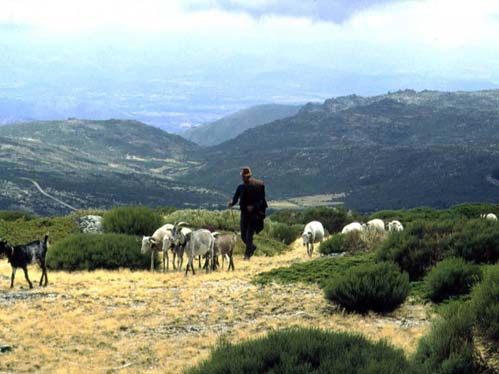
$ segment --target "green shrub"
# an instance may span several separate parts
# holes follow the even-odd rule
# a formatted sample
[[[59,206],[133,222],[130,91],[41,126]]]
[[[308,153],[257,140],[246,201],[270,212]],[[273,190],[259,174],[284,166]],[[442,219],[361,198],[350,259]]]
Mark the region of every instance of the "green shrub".
[[[381,263],[365,265],[353,268],[341,276],[332,278],[330,283],[325,288],[325,292],[327,299],[337,303],[349,311],[356,311],[362,313],[372,310],[380,312],[387,312],[393,310],[405,301],[410,289],[409,282],[409,276],[405,273],[401,273],[398,267],[391,263],[383,262]]]
[[[298,238],[300,237],[303,230],[303,226],[299,224],[289,225],[269,220],[265,221],[265,228],[264,232],[272,239],[283,243],[288,245],[294,242]]]
[[[290,266],[273,269],[269,271],[258,274],[254,280],[255,283],[262,284],[268,284],[272,282],[276,282],[285,284],[298,282],[315,283],[322,287],[327,284],[333,275],[339,276],[346,273],[351,268],[364,264],[369,264],[373,262],[373,256],[370,254],[358,254],[349,256],[321,258],[300,263],[295,263]]]
[[[449,258],[440,262],[430,271],[425,280],[429,298],[435,302],[439,302],[452,296],[463,295],[469,293],[473,284],[481,280],[482,273],[478,265],[470,264],[459,258]]]
[[[45,234],[49,233],[49,242],[53,244],[69,235],[74,234],[79,232],[79,228],[75,220],[75,216],[67,216],[63,217],[45,217],[35,218],[27,221],[22,218],[14,221],[2,221],[0,225],[0,238],[5,239],[14,245],[23,244],[36,240],[42,240]]]
[[[37,217],[33,214],[27,212],[19,211],[0,211],[0,222],[1,220],[8,221],[15,221],[19,219],[26,220],[31,220]]]
[[[239,225],[240,215],[238,211],[222,210],[214,210],[192,209],[176,210],[164,217],[166,223],[173,223],[183,221],[189,223],[190,227],[197,229],[204,228],[213,231],[239,231]],[[265,223],[267,225],[267,219]]]
[[[359,335],[321,331],[316,329],[296,329],[273,332],[264,337],[236,344],[221,342],[211,353],[209,358],[185,373],[194,374],[263,374],[267,373],[282,374],[329,373],[353,374],[358,373],[381,373],[385,374],[414,373],[413,369],[401,350],[392,347],[384,342],[374,343]]]
[[[386,241],[381,245],[377,251],[377,256],[379,260],[386,261],[392,261],[398,264],[402,270],[407,272],[412,280],[418,280],[434,265],[439,261],[449,255],[450,249],[451,236],[457,223],[451,219],[444,221],[417,221],[408,226],[403,232],[399,232],[391,233]]]
[[[488,338],[493,340],[499,343],[499,265],[495,265],[486,272],[484,281],[475,288],[472,293],[472,300],[471,300],[474,312],[477,326],[481,333]]]
[[[333,208],[329,207],[319,207],[315,208],[310,208],[303,210],[289,210],[291,209],[280,210],[272,214],[270,218],[274,221],[284,223],[289,225],[296,224],[304,225],[312,221],[319,221],[329,233],[335,233],[340,231],[347,224],[359,217],[357,213],[349,211],[343,207],[337,207]]]
[[[52,269],[71,271],[78,270],[113,269],[123,268],[136,269],[148,269],[150,266],[150,254],[140,254],[141,243],[138,237],[121,234],[76,234],[59,241],[51,246],[47,254],[47,266]]]
[[[319,252],[323,254],[339,253],[344,252],[351,252],[351,253],[365,250],[367,246],[364,240],[362,233],[355,231],[344,234],[340,233],[333,235],[328,239],[326,241],[322,242],[319,248]]]
[[[460,230],[453,235],[451,245],[456,256],[462,257],[468,261],[473,261],[477,263],[496,263],[499,259],[499,223],[483,219],[474,219],[465,223]]]
[[[102,223],[104,232],[111,233],[118,233],[132,235],[152,235],[154,231],[163,225],[163,221],[162,217],[159,213],[148,207],[138,206],[133,207],[121,207],[115,208],[109,211],[104,215]]]
[[[414,359],[415,364],[423,368],[425,372],[439,374],[471,374],[478,373],[478,366],[474,359],[474,349],[472,329],[473,327],[473,316],[466,304],[459,303],[453,303],[443,310],[443,319],[434,323],[430,332],[420,340]]]

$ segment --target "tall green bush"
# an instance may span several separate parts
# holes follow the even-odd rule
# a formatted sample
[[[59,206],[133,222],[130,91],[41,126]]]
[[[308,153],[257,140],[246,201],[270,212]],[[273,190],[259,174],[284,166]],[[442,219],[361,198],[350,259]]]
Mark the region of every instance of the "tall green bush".
[[[321,243],[319,248],[319,252],[326,255],[334,253],[363,251],[367,248],[367,243],[364,242],[362,233],[356,231],[344,234],[340,233],[333,235],[325,241]]]
[[[50,247],[47,253],[47,266],[52,269],[71,271],[78,270],[113,269],[123,268],[136,269],[148,269],[150,266],[150,254],[140,254],[141,243],[138,237],[121,234],[76,234],[59,241]]]
[[[429,269],[439,261],[448,256],[451,249],[451,237],[457,222],[453,220],[447,220],[445,221],[417,221],[408,226],[403,232],[399,232],[391,233],[388,239],[381,245],[377,251],[377,256],[379,260],[386,261],[392,261],[398,264],[402,270],[407,272],[412,280],[417,280],[424,276]]]
[[[273,332],[264,337],[236,344],[221,342],[211,353],[209,358],[186,372],[190,374],[297,374],[315,373],[368,374],[372,373],[395,374],[405,373],[410,374],[416,373],[400,349],[395,349],[384,342],[373,343],[361,336],[310,329],[295,329]]]
[[[474,311],[477,327],[484,336],[495,341],[499,344],[499,265],[495,265],[486,273],[484,281],[475,288],[472,293],[472,306]]]
[[[499,222],[482,219],[474,219],[464,223],[461,229],[452,236],[451,244],[455,255],[463,258],[468,261],[473,261],[477,263],[496,263],[499,259]]]
[[[398,267],[391,263],[383,262],[381,263],[371,264],[359,266],[351,269],[341,276],[332,278],[330,282],[325,288],[325,292],[326,298],[340,305],[350,311],[354,311],[364,313],[370,310],[381,312],[388,312],[393,310],[404,302],[409,292],[409,276],[405,273],[401,273]]]
[[[467,305],[460,303],[453,303],[442,311],[443,318],[433,324],[432,328],[428,335],[422,338],[419,343],[414,359],[414,363],[422,368],[426,373],[445,374],[474,374],[479,372],[479,368],[475,360],[472,327],[473,329],[473,317]]]
[[[140,206],[135,206],[131,207],[121,207],[115,208],[105,213],[102,222],[104,232],[111,233],[116,233],[132,235],[152,235],[154,231],[163,225],[163,219],[160,213],[148,207]]]
[[[474,284],[480,281],[482,277],[482,273],[478,265],[467,263],[462,258],[449,258],[438,263],[428,274],[425,279],[426,285],[428,292],[428,297],[435,302],[439,302],[453,296],[468,294]]]

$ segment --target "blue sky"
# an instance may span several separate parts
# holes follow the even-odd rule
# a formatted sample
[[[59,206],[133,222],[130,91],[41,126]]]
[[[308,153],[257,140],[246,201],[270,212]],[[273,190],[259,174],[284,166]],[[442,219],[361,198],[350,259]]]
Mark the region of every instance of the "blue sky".
[[[171,89],[161,97],[185,98],[186,106],[218,107],[212,117],[261,101],[304,102],[353,93],[367,95],[398,89],[479,89],[499,86],[499,2],[491,0],[422,0],[404,1],[388,0],[358,1],[336,0],[132,0],[115,1],[103,0],[0,0],[0,88],[4,97],[51,97],[45,101],[65,109],[64,114],[78,106],[78,92],[84,92],[93,99],[99,95],[115,101],[125,90],[135,103],[143,97],[149,104],[132,108],[123,115],[133,116],[135,112],[168,112],[179,118],[178,108],[154,108],[159,89],[149,87],[160,84]],[[179,120],[188,123],[212,119],[207,108],[199,117]]]

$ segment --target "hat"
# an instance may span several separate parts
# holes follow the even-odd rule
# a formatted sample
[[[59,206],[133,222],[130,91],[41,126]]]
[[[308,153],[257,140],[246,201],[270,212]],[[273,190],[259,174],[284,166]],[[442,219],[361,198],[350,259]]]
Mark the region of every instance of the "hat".
[[[246,166],[244,167],[242,167],[240,172],[241,176],[245,177],[253,175],[252,174],[250,167]]]

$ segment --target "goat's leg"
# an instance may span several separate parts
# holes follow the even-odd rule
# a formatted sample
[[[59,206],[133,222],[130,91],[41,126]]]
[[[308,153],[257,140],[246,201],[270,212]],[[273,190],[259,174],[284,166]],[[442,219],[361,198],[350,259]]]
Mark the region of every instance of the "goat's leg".
[[[233,255],[229,256],[229,262],[228,271],[229,269],[230,271],[231,267],[234,272],[234,267],[233,256],[231,256]]]
[[[152,249],[151,251],[151,265],[150,270],[151,272],[154,271],[154,255],[155,253]]]
[[[45,279],[45,283],[43,285],[44,287],[47,286],[48,283],[47,272],[46,266],[43,262],[41,265],[42,271],[42,275],[40,279],[39,286],[42,286],[43,280],[44,279]]]
[[[13,288],[14,284],[14,281],[17,268],[13,267],[12,266],[11,282],[10,288]]]
[[[172,262],[173,270],[176,270],[176,258],[177,256],[175,250],[173,250],[172,253],[172,258],[173,258]]]
[[[201,256],[198,256],[198,268],[201,268]]]
[[[32,282],[30,280],[28,275],[28,271],[26,266],[24,267],[23,268],[23,272],[24,270],[25,277],[29,285],[30,289],[33,288]]]

